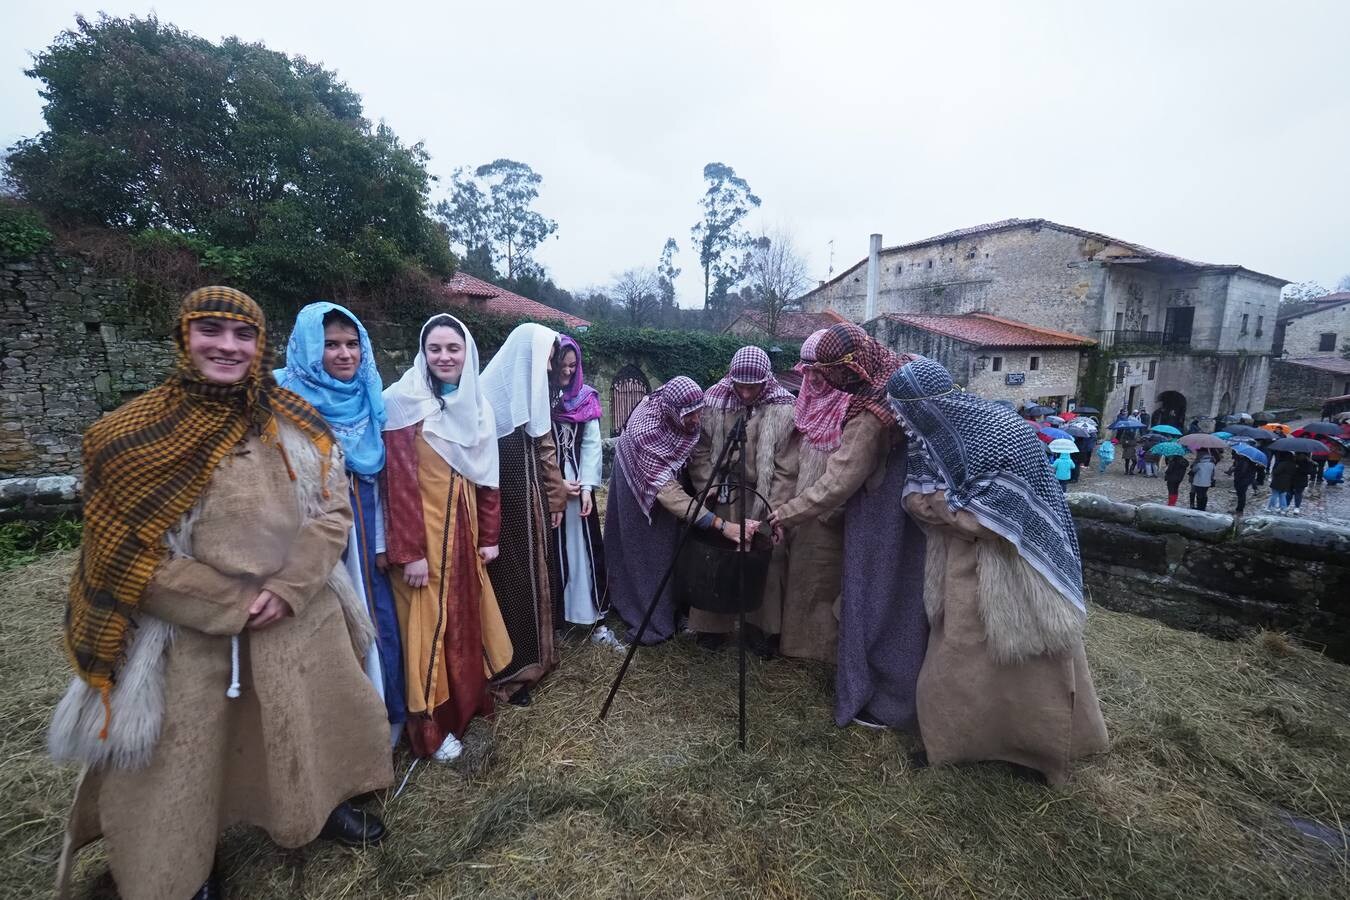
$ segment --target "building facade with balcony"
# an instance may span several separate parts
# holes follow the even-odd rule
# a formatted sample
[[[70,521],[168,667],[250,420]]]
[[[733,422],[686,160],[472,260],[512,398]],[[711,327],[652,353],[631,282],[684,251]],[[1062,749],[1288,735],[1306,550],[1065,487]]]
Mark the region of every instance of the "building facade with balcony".
[[[884,249],[874,237],[874,253],[800,299],[803,311],[832,311],[862,323],[886,314],[958,315],[981,312],[1032,326],[1092,338],[1098,347],[1084,356],[1081,375],[1087,375],[1091,354],[1106,371],[1106,414],[1125,406],[1161,412],[1168,421],[1204,419],[1234,411],[1253,411],[1264,408],[1279,295],[1286,281],[1238,266],[1195,262],[1095,232],[1038,219],[1010,219]]]

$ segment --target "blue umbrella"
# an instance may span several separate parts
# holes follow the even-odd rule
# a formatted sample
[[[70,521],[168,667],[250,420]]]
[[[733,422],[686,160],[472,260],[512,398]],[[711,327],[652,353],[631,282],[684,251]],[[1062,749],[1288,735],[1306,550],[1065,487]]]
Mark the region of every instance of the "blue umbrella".
[[[1184,456],[1187,452],[1187,448],[1182,444],[1175,442],[1164,442],[1154,446],[1151,450],[1147,451],[1149,455],[1164,457],[1179,456]]]
[[[1047,427],[1039,430],[1039,434],[1047,437],[1052,440],[1057,439],[1066,439],[1072,441],[1074,436],[1063,430],[1051,427]]]
[[[1228,443],[1235,446],[1237,445],[1254,444],[1255,440],[1252,438],[1244,436],[1230,436],[1223,439]]]
[[[1263,467],[1268,467],[1268,460],[1265,454],[1251,445],[1239,443],[1233,446],[1233,451],[1236,453]]]
[[[1162,424],[1164,425],[1155,425],[1150,430],[1154,432],[1180,437],[1182,433],[1181,431],[1173,426]]]
[[[1214,436],[1223,439],[1228,439],[1234,437],[1231,433],[1227,431],[1219,431],[1214,433]]]
[[[1113,430],[1142,429],[1143,425],[1142,421],[1135,417],[1124,417],[1117,420],[1107,427]]]

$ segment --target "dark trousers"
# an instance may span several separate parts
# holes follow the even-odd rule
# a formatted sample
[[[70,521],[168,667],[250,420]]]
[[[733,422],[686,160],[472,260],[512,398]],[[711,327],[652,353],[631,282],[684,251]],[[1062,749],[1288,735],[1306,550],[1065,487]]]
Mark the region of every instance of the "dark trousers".
[[[1240,482],[1236,481],[1234,483],[1237,499],[1235,512],[1241,514],[1245,508],[1248,492],[1251,486],[1251,482],[1247,481]]]
[[[1207,497],[1209,488],[1192,486],[1190,494],[1190,502],[1191,508],[1203,511],[1207,509]]]

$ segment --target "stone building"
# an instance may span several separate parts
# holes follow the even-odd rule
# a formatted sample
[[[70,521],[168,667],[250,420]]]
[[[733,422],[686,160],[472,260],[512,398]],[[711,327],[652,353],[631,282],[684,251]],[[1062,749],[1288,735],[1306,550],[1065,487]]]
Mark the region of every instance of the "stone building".
[[[886,313],[867,323],[866,328],[883,343],[939,360],[966,389],[992,400],[1009,400],[1019,408],[1036,402],[1062,410],[1077,396],[1080,367],[1084,351],[1095,345],[1095,341],[1074,334],[1035,327],[986,314],[941,315]]]
[[[1316,299],[1313,306],[1294,313],[1280,315],[1277,320],[1274,344],[1274,354],[1291,359],[1305,359],[1323,357],[1339,357],[1350,348],[1350,291],[1327,295]]]
[[[1327,399],[1350,394],[1350,360],[1337,356],[1324,356],[1293,359],[1278,359],[1273,360],[1268,405],[1274,408],[1319,409]]]
[[[1010,219],[887,248],[875,234],[869,256],[800,299],[803,311],[834,311],[862,323],[887,313],[953,315],[978,312],[1096,340],[1105,379],[1104,408],[1110,413],[1122,406],[1160,411],[1171,422],[1263,408],[1266,403],[1270,356],[1280,290],[1287,281],[1234,265],[1217,265],[1192,261],[1101,234],[1040,219]]]

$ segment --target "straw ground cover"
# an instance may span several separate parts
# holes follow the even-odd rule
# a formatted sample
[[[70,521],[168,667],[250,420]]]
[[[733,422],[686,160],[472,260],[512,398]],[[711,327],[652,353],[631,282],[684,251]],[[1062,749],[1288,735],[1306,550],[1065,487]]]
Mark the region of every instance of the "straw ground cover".
[[[418,765],[401,796],[374,801],[392,830],[384,846],[363,853],[322,845],[285,852],[247,828],[230,832],[222,841],[219,858],[235,898],[656,897],[1335,897],[1350,891],[1350,867],[1342,824],[1350,809],[1350,671],[1271,634],[1244,643],[1224,643],[1093,608],[1088,651],[1114,743],[1110,755],[1081,764],[1069,786],[1054,791],[1019,781],[997,766],[912,771],[906,737],[831,725],[829,675],[817,665],[753,660],[750,669],[751,727],[748,753],[735,749],[734,655],[707,655],[683,640],[641,652],[606,725],[594,718],[619,658],[593,645],[565,645],[563,664],[527,709],[503,708],[495,722],[475,725],[467,755],[454,769]],[[56,641],[72,554],[66,551],[8,572],[0,589],[0,761],[0,897],[47,896],[74,775],[45,761],[42,729],[67,674]],[[91,847],[77,871],[86,896],[110,897],[102,851]]]

